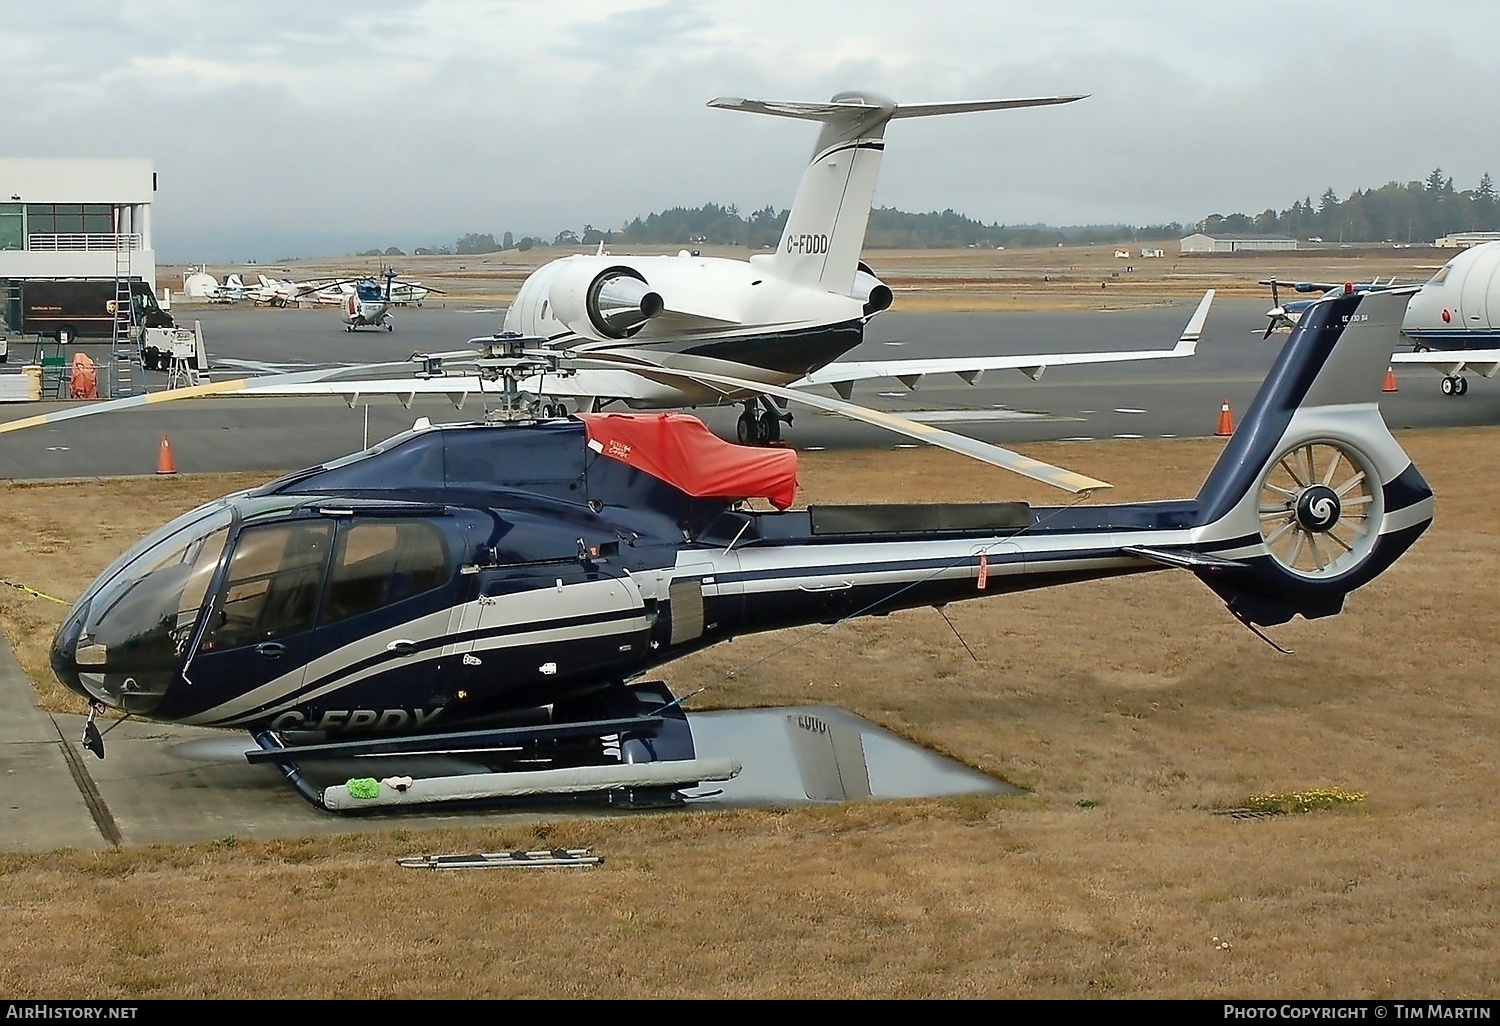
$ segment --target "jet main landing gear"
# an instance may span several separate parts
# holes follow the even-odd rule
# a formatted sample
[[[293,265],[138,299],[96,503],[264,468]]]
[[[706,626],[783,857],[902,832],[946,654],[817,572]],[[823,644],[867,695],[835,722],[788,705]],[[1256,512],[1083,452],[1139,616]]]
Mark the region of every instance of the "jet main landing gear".
[[[780,439],[780,426],[783,420],[789,425],[793,422],[791,413],[781,413],[765,396],[744,401],[744,409],[737,422],[737,438],[740,444],[762,446],[770,445]]]
[[[1441,384],[1441,391],[1446,396],[1461,396],[1466,394],[1468,390],[1468,383],[1467,378],[1461,375],[1453,375],[1443,377]]]

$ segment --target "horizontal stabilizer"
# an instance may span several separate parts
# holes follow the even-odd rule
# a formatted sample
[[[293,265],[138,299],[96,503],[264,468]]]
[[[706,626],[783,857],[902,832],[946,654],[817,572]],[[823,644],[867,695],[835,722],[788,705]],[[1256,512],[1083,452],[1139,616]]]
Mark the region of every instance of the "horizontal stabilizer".
[[[1215,556],[1205,553],[1182,549],[1159,549],[1136,546],[1126,546],[1120,550],[1125,554],[1146,559],[1168,566],[1192,570],[1210,570],[1245,569],[1246,563]]]
[[[707,102],[710,107],[816,121],[828,121],[879,113],[890,110],[890,105],[844,100],[833,102],[802,102],[770,101],[733,97],[720,97]],[[896,104],[889,118],[896,119],[1065,104],[1085,98],[1087,94],[1064,96],[909,104]]]

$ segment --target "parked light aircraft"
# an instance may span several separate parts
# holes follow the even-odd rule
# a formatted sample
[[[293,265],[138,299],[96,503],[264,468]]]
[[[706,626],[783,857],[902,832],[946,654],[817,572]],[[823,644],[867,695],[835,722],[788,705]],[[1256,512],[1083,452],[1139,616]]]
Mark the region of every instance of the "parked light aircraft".
[[[1411,295],[1401,329],[1413,350],[1393,353],[1392,364],[1433,366],[1444,374],[1440,386],[1444,395],[1461,396],[1468,392],[1467,369],[1489,378],[1500,372],[1500,241],[1467,248],[1451,259],[1420,288],[1394,285],[1394,280],[1352,285],[1355,291],[1398,289]],[[1323,282],[1288,283],[1270,279],[1260,282],[1272,286],[1274,307],[1269,313],[1271,320],[1266,336],[1282,322],[1292,324],[1311,301],[1279,304],[1276,287],[1289,285],[1299,292],[1338,292],[1349,286]]]
[[[683,790],[739,772],[735,759],[698,759],[682,705],[661,683],[635,679],[667,661],[740,635],[1173,567],[1196,574],[1250,629],[1341,612],[1346,595],[1387,569],[1431,523],[1433,494],[1383,422],[1377,400],[1406,299],[1399,295],[1349,293],[1324,297],[1304,315],[1194,500],[1034,508],[1025,503],[792,507],[798,458],[792,450],[754,451],[720,442],[693,418],[668,414],[579,414],[570,418],[416,428],[365,451],[209,503],[171,522],[126,552],[79,596],[54,637],[49,658],[58,678],[100,712],[114,710],[157,721],[246,730],[255,740],[250,762],[272,764],[320,810],[542,795],[681,802]],[[166,392],[45,415],[0,431],[158,401]],[[485,356],[479,366],[518,380],[531,352],[511,363]],[[91,715],[83,744],[102,759],[103,734]],[[752,512],[740,500],[763,496],[777,512]],[[351,757],[367,776],[349,779]]]
[[[222,283],[204,268],[200,268],[185,275],[183,293],[190,298],[205,298],[217,303],[231,303],[246,299],[246,288],[239,273],[227,274]]]
[[[244,287],[245,297],[258,305],[268,305],[283,308],[294,304],[303,293],[303,287],[296,282],[285,279],[273,279],[262,273],[257,275],[257,283]]]
[[[822,127],[776,251],[742,260],[697,256],[686,250],[675,256],[574,255],[549,262],[526,278],[505,316],[505,332],[544,339],[543,346],[577,356],[609,358],[636,366],[614,370],[581,369],[570,375],[525,383],[524,388],[572,400],[585,410],[616,401],[637,409],[673,408],[730,402],[742,405],[737,434],[742,442],[765,444],[776,440],[790,419],[782,397],[772,398],[771,389],[829,385],[847,400],[857,381],[890,377],[914,388],[925,375],[951,372],[972,385],[987,370],[1020,369],[1035,378],[1048,366],[1191,356],[1213,294],[1209,294],[1175,346],[1159,350],[868,362],[832,362],[862,342],[867,321],[892,305],[892,291],[860,257],[889,122],[906,118],[1066,104],[1083,96],[903,104],[869,93],[845,92],[826,103],[778,102],[737,98],[714,98],[710,107],[813,121]],[[461,398],[481,388],[477,379],[324,382],[305,386],[304,393],[412,396],[423,391]],[[750,381],[757,387],[714,385],[650,372],[650,366],[696,370]]]
[[[1279,288],[1288,287],[1299,293],[1316,293],[1324,295],[1345,290],[1346,283],[1355,291],[1370,291],[1388,289],[1395,286],[1395,275],[1382,285],[1377,275],[1370,283],[1294,282],[1282,281],[1274,277],[1258,282],[1271,288],[1273,307],[1267,311],[1268,323],[1262,338],[1267,339],[1274,331],[1291,329],[1300,317],[1317,299],[1307,299],[1284,302],[1280,299]]]

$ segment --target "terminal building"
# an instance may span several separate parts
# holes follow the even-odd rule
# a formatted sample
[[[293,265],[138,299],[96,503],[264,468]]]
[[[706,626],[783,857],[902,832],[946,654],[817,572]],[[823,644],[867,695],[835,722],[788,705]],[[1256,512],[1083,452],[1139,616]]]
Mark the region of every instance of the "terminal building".
[[[0,314],[17,330],[26,314],[22,301],[29,283],[49,282],[130,283],[125,290],[151,295],[155,306],[156,268],[151,209],[157,178],[150,159],[0,158]],[[117,289],[109,289],[111,300]]]
[[[1181,254],[1275,251],[1295,250],[1298,246],[1295,239],[1277,236],[1234,234],[1210,234],[1199,233],[1180,239]]]

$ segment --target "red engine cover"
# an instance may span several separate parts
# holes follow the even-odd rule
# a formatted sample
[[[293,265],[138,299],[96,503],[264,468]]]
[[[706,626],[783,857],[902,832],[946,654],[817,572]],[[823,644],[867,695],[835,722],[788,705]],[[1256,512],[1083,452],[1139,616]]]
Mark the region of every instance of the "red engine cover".
[[[621,413],[580,413],[575,416],[584,423],[590,448],[669,483],[696,498],[720,498],[734,501],[755,497],[765,498],[781,511],[792,506],[797,484],[797,455],[792,449],[752,448],[727,442],[712,434],[700,420],[690,415],[670,413],[633,414]]]

